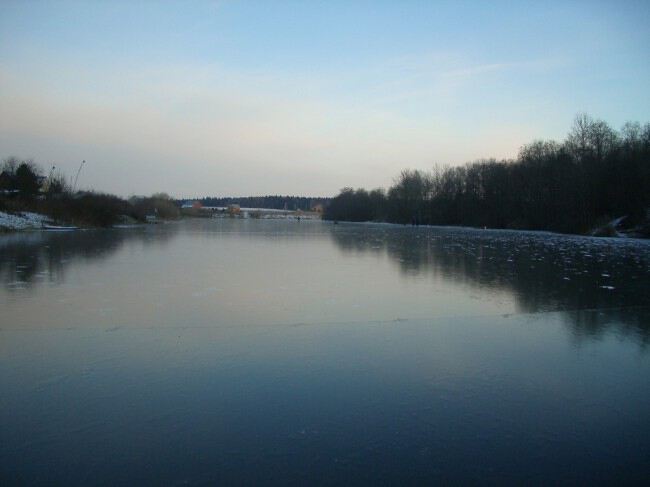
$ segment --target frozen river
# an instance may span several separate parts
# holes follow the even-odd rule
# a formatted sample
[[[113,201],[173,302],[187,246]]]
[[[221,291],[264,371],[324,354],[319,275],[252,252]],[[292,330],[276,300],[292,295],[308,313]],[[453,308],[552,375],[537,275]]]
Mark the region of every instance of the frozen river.
[[[26,233],[0,236],[0,485],[418,484],[439,481],[484,482],[639,482],[650,474],[650,242],[515,232],[311,222],[225,219],[188,221],[139,228],[65,233]]]

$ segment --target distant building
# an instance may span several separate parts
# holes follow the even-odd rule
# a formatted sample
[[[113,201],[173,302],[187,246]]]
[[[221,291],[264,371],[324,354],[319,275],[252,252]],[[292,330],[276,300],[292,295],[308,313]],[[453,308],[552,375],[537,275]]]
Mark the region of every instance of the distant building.
[[[199,209],[203,208],[203,206],[201,202],[197,200],[187,200],[182,203],[181,208],[182,209]]]
[[[145,219],[147,223],[157,223],[158,221],[158,209],[156,208],[154,208],[153,213],[154,214],[150,213],[145,216]]]
[[[230,204],[229,206],[228,204],[227,210],[230,215],[239,215],[241,211],[240,205],[238,204]]]

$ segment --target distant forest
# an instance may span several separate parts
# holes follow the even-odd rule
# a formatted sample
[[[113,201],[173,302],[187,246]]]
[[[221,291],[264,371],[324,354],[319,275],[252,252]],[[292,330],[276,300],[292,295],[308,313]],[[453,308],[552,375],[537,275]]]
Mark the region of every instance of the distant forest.
[[[242,207],[249,208],[283,209],[309,211],[319,204],[325,207],[332,198],[316,198],[292,196],[275,196],[260,196],[238,197],[225,197],[221,198],[213,197],[207,197],[191,200],[192,201],[199,201],[203,206],[222,207],[232,204],[237,204]]]
[[[569,135],[562,142],[538,140],[523,146],[515,160],[480,160],[458,167],[434,167],[431,171],[403,170],[388,190],[380,189],[372,190],[345,188],[326,207],[324,219],[347,221],[376,221],[421,224],[483,226],[494,228],[550,230],[571,233],[583,233],[614,218],[628,216],[630,224],[643,221],[650,203],[650,123],[627,122],[618,132],[603,121],[593,119],[585,114],[578,114]]]

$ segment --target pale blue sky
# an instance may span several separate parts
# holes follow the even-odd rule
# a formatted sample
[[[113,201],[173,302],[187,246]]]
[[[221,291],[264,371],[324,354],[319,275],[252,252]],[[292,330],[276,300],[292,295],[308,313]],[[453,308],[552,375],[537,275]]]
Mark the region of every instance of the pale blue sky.
[[[650,110],[650,2],[237,2],[4,2],[0,6],[0,157],[15,155],[34,158],[44,166],[55,164],[71,176],[82,159],[89,161],[80,179],[84,186],[126,195],[166,191],[178,196],[204,195],[289,194],[331,195],[344,186],[386,186],[403,167],[426,169],[437,163],[458,164],[481,157],[514,157],[521,145],[535,138],[563,138],[577,112],[585,111],[618,127],[628,120],[648,121]]]

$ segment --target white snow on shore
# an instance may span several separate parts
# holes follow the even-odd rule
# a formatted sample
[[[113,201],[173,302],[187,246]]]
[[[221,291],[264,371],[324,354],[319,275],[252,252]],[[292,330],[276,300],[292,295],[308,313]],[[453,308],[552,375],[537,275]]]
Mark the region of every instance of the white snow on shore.
[[[50,218],[41,214],[30,212],[23,212],[15,214],[7,213],[0,211],[0,228],[4,228],[12,230],[37,229],[41,229],[42,225],[52,221]]]

